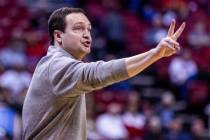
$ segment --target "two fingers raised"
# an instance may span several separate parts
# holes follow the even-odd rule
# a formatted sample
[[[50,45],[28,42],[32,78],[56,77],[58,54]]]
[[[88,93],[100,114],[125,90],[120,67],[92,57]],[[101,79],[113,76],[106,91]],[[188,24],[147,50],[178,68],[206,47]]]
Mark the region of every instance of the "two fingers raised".
[[[173,19],[171,24],[170,25],[168,32],[168,37],[170,37],[175,40],[177,40],[182,33],[184,29],[186,24],[185,23],[185,22],[182,23],[180,27],[179,27],[175,33],[174,32],[176,24],[176,21]]]

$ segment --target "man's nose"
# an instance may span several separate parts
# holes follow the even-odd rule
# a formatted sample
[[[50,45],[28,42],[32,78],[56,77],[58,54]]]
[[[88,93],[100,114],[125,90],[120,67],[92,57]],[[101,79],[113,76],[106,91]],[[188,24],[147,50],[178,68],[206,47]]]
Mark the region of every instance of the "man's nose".
[[[91,39],[91,35],[90,31],[86,30],[83,34],[83,37],[89,40]]]

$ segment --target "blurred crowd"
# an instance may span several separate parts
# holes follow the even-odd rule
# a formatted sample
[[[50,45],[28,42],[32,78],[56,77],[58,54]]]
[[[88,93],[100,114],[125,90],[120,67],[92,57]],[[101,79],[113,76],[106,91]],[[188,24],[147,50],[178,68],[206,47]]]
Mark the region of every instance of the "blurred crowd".
[[[23,102],[35,67],[40,58],[45,55],[48,48],[49,42],[47,30],[47,20],[53,9],[63,6],[72,6],[84,8],[92,24],[93,29],[92,32],[93,41],[91,54],[84,58],[86,62],[101,60],[107,61],[113,59],[125,57],[144,52],[155,47],[160,40],[167,35],[168,27],[172,19],[176,19],[178,26],[182,21],[186,21],[186,28],[179,41],[181,44],[182,50],[176,55],[172,57],[163,59],[159,61],[134,78],[119,83],[87,95],[87,128],[88,140],[206,140],[210,139],[210,64],[210,20],[208,16],[210,13],[210,0],[39,0],[35,1],[31,0],[0,0],[0,17],[1,21],[0,26],[0,140],[8,140],[12,139],[19,140],[21,136],[21,115]]]

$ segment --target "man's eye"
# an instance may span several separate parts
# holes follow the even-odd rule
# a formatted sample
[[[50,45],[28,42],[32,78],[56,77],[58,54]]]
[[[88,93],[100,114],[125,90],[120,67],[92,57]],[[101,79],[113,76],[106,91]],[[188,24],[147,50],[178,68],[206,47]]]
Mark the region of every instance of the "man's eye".
[[[74,27],[73,30],[83,30],[83,27],[77,26],[79,27]]]

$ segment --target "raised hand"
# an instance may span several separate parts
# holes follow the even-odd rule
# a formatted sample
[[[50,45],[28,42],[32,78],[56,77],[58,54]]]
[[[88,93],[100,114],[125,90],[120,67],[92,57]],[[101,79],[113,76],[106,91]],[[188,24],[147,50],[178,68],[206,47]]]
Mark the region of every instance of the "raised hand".
[[[178,37],[179,38],[183,31],[185,27],[185,22],[182,23],[182,24],[174,34],[175,26],[176,23],[175,20],[172,20],[172,22],[170,26],[168,31],[168,35],[160,41],[161,42],[157,45],[156,50],[157,54],[160,58],[163,57],[167,57],[172,55],[176,53],[180,50],[180,46],[178,42],[177,41]]]

